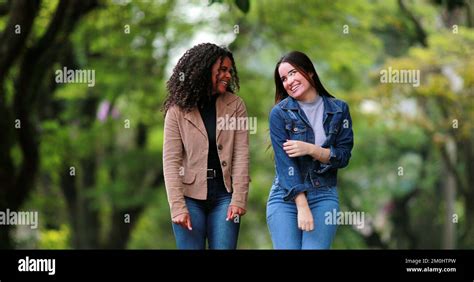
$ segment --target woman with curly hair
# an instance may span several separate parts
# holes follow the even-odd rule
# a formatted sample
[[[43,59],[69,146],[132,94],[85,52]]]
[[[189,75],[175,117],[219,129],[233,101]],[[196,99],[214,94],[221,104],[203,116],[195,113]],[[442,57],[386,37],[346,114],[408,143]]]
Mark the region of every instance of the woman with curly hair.
[[[171,212],[172,224],[178,249],[205,249],[207,240],[209,249],[236,249],[240,223],[240,217],[246,213],[246,208],[249,184],[249,160],[248,131],[244,128],[236,128],[222,122],[234,118],[247,118],[246,106],[241,98],[234,94],[239,88],[239,79],[233,56],[229,50],[210,43],[205,43],[191,47],[179,60],[167,84],[168,95],[164,103],[165,118],[164,133],[163,160],[165,184]]]

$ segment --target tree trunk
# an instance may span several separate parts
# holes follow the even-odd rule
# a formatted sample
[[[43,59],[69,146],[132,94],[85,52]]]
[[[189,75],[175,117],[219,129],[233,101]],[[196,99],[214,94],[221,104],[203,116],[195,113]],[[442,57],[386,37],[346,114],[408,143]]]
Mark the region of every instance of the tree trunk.
[[[38,11],[40,1],[30,0],[16,0],[11,3],[10,18],[0,40],[0,116],[0,131],[5,134],[0,145],[0,188],[0,209],[18,210],[33,188],[38,170],[39,162],[38,104],[39,94],[49,95],[53,93],[46,93],[38,90],[43,89],[44,79],[56,61],[64,44],[82,15],[86,13],[97,5],[96,0],[81,1],[67,0],[60,1],[50,23],[43,36],[29,48],[25,50],[19,69],[19,73],[15,80],[15,92],[13,96],[13,107],[6,102],[5,97],[6,96],[4,82],[9,70],[22,52],[33,23]],[[17,141],[22,153],[22,161],[18,168],[14,167],[10,154],[11,150]],[[12,244],[8,228],[0,228],[0,247],[11,248]]]
[[[5,210],[7,209],[16,210],[22,205],[22,200],[26,198],[29,189],[17,189],[17,172],[10,154],[12,149],[16,142],[16,130],[21,130],[15,128],[15,120],[11,106],[6,100],[5,79],[14,63],[20,56],[24,48],[29,34],[32,28],[33,22],[39,9],[39,1],[29,0],[19,0],[10,2],[9,5],[3,7],[2,13],[6,14],[9,8],[10,17],[0,38],[0,132],[2,132],[2,140],[0,143],[0,210]],[[11,226],[3,226],[0,230],[0,249],[9,249],[14,247],[10,235]],[[31,168],[35,168],[34,163]],[[23,176],[25,171],[23,166]]]

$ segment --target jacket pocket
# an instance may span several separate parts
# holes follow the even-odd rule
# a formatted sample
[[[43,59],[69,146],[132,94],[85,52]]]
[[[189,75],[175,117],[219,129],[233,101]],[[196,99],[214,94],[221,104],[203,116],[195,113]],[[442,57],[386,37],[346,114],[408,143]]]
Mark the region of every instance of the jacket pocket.
[[[303,122],[299,122],[291,121],[292,122],[288,122],[285,124],[285,128],[288,132],[292,140],[297,140],[306,141],[306,137],[307,127]]]
[[[194,171],[188,170],[184,175],[182,179],[182,183],[187,184],[191,184],[195,182],[196,174]]]
[[[336,122],[331,122],[329,128],[329,133],[324,144],[324,145],[328,147],[334,145],[335,141],[340,129],[340,124],[339,124]]]

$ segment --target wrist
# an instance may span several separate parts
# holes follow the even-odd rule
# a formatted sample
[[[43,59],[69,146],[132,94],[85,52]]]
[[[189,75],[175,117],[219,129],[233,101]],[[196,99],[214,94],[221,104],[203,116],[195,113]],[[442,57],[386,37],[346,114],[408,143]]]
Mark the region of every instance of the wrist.
[[[323,158],[322,156],[322,161],[325,163],[329,163],[331,153],[330,149],[324,149]]]
[[[310,154],[313,158],[313,159],[317,160],[318,158],[319,153],[319,149],[317,145],[313,144],[311,146],[311,150]]]
[[[325,154],[324,149],[321,147],[317,145],[313,145],[313,151],[312,155],[314,159],[320,161],[324,158]]]
[[[300,193],[296,196],[295,201],[297,208],[303,208],[308,207],[308,204],[305,193],[303,192],[301,193]]]

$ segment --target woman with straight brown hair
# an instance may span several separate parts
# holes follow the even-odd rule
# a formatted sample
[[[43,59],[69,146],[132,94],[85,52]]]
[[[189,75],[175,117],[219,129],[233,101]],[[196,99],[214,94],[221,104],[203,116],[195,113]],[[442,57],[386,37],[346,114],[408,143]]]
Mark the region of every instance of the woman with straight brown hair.
[[[270,135],[275,157],[275,176],[267,204],[267,220],[274,248],[279,249],[330,249],[337,227],[334,222],[328,223],[327,216],[339,211],[337,187],[337,171],[348,165],[353,145],[352,122],[348,105],[329,94],[322,84],[310,59],[304,53],[293,51],[283,56],[276,64],[274,76],[276,90],[275,97],[275,104],[270,114]]]

